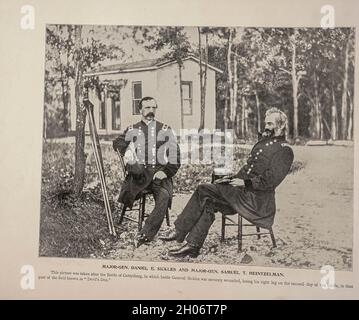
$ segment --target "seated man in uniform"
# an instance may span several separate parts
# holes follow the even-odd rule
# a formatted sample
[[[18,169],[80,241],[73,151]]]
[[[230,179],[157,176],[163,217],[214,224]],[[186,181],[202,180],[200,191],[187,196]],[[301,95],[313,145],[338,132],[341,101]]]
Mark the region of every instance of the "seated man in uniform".
[[[154,119],[158,105],[153,97],[144,97],[139,103],[139,107],[142,117],[141,121],[127,128],[113,143],[113,148],[124,155],[128,147],[132,147],[134,154],[134,160],[127,163],[126,167],[128,174],[121,189],[119,200],[126,207],[132,208],[133,203],[137,198],[140,192],[146,189],[152,192],[155,200],[155,206],[153,210],[146,220],[142,229],[136,238],[136,247],[150,241],[154,238],[161,226],[167,211],[171,206],[173,191],[173,185],[172,178],[176,173],[180,167],[180,150],[173,132],[169,126]]]
[[[275,189],[282,181],[289,172],[294,157],[291,147],[285,142],[285,132],[287,117],[283,112],[276,108],[271,108],[266,112],[264,133],[260,135],[260,139],[254,146],[245,164],[236,175],[230,176],[219,180],[214,184],[201,184],[197,188],[182,212],[175,221],[175,229],[167,236],[160,238],[165,241],[171,241],[176,240],[180,243],[186,239],[186,243],[178,248],[169,251],[169,256],[180,257],[188,256],[197,257],[204,242],[211,226],[215,219],[215,212],[219,211],[225,214],[233,214],[238,213],[252,223],[259,227],[268,228],[272,226],[276,210],[275,201]]]

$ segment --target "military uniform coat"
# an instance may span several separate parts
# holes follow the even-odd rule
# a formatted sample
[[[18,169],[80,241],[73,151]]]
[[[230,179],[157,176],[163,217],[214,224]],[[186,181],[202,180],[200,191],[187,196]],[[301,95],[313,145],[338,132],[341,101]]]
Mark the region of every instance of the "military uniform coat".
[[[192,195],[185,207],[174,223],[177,233],[177,240],[181,241],[186,238],[187,243],[195,247],[200,248],[204,242],[211,226],[215,219],[215,212],[219,211],[225,214],[233,214],[237,213],[257,226],[268,229],[273,225],[276,208],[275,201],[275,189],[285,177],[289,171],[294,158],[292,150],[288,144],[284,141],[284,137],[275,137],[262,139],[253,147],[246,163],[234,177],[239,178],[244,180],[244,186],[235,186],[228,184],[214,183],[216,184],[200,184]]]
[[[171,199],[173,195],[173,185],[172,178],[176,173],[180,167],[180,150],[172,130],[169,126],[153,119],[148,125],[143,120],[127,128],[113,143],[113,148],[120,151],[123,156],[127,148],[132,141],[136,157],[136,161],[132,163],[128,163],[126,166],[128,173],[121,188],[119,199],[126,207],[132,208],[133,202],[137,199],[140,192],[150,187],[152,183],[160,183],[162,187],[166,189]],[[166,179],[153,181],[153,176],[157,171],[162,171],[167,175]],[[171,200],[168,205],[171,207]]]
[[[273,225],[276,210],[275,195],[275,189],[281,183],[288,173],[291,167],[294,157],[293,151],[284,138],[284,136],[265,138],[256,143],[252,149],[246,163],[234,177],[244,179],[245,187],[234,187],[230,185],[217,185],[217,189],[221,196],[234,211],[240,214],[249,221],[260,227],[268,228]]]

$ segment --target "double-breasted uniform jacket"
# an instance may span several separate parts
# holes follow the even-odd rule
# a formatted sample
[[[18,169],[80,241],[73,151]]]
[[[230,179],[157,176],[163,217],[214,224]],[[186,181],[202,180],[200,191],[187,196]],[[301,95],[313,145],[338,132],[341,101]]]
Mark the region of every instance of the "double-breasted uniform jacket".
[[[119,200],[127,207],[132,207],[133,203],[141,192],[147,188],[153,183],[159,183],[162,187],[166,189],[170,196],[169,207],[171,207],[171,201],[173,194],[173,185],[172,178],[176,173],[180,167],[180,150],[173,132],[169,126],[153,119],[148,125],[143,120],[137,123],[128,127],[118,138],[113,141],[113,148],[120,151],[123,156],[131,142],[135,156],[135,161],[126,164],[126,168],[128,173],[120,191]],[[162,171],[167,175],[166,179],[153,181],[153,176],[157,171]]]
[[[281,183],[288,173],[291,167],[294,157],[292,149],[285,140],[284,136],[264,138],[256,143],[252,149],[246,163],[234,177],[239,178],[244,180],[245,187],[234,188],[229,185],[220,185],[218,189],[223,197],[234,211],[239,213],[249,221],[260,227],[267,228],[271,227],[273,223],[276,210],[275,195],[275,189]]]

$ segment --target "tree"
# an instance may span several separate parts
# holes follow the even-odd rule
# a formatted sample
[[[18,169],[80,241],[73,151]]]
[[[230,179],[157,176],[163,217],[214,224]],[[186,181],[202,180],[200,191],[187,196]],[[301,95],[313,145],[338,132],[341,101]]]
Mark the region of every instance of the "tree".
[[[149,50],[163,50],[166,52],[162,58],[176,61],[178,66],[179,80],[180,105],[181,111],[181,128],[184,128],[183,94],[182,85],[182,77],[183,59],[187,57],[192,51],[191,45],[188,40],[187,34],[185,32],[183,27],[158,27],[156,31],[157,35],[155,36],[147,36],[148,28],[142,28],[144,38],[151,42],[145,46]]]
[[[84,73],[98,65],[102,61],[109,59],[117,59],[123,56],[123,51],[118,45],[118,34],[117,32],[119,27],[87,26],[76,25],[67,27],[54,25],[47,26],[47,71],[49,80],[58,79],[63,83],[63,89],[65,105],[67,105],[69,89],[68,82],[70,78],[74,78],[76,112],[75,155],[75,170],[73,184],[73,190],[74,194],[79,195],[82,191],[85,179],[85,167],[86,157],[84,152],[86,112],[82,104],[84,84]],[[58,52],[62,53],[65,52],[65,59],[61,59]],[[122,39],[126,35],[121,35]],[[52,69],[50,66],[56,66]]]
[[[207,80],[208,60],[208,35],[211,29],[207,28],[203,28],[199,27],[197,28],[198,32],[198,41],[199,53],[200,65],[199,63],[200,71],[200,108],[201,106],[200,121],[199,130],[203,130],[205,126],[205,117],[206,95]],[[203,65],[202,60],[203,62],[202,53],[202,46],[201,35],[204,34],[205,36],[205,49],[204,60],[205,66],[203,71]]]
[[[296,27],[291,31],[287,29],[288,45],[290,56],[286,58],[290,61],[285,65],[291,65],[286,68],[284,67],[280,67],[280,70],[290,75],[291,79],[292,87],[293,111],[293,137],[297,138],[299,134],[298,131],[298,109],[299,87],[300,81],[306,72],[303,68],[303,66],[298,59],[298,51],[300,43],[304,41],[301,37],[301,35],[298,29]]]
[[[351,133],[349,135],[348,121],[348,101],[347,99],[349,94],[348,91],[349,64],[350,56],[350,51],[352,46],[353,38],[353,29],[349,29],[344,32],[345,34],[345,42],[344,59],[343,90],[342,88],[341,119],[342,123],[341,130],[341,135],[343,139],[348,139],[348,137]],[[350,112],[349,117],[352,117],[352,112]],[[352,127],[352,118],[350,121]],[[351,130],[353,128],[350,128],[350,132]],[[352,109],[352,107],[349,108]]]
[[[248,127],[248,105],[247,101],[251,101],[254,106],[253,114],[255,114],[256,121],[252,125],[252,130],[261,131],[262,113],[264,113],[262,106],[266,104],[264,98],[269,95],[274,96],[273,84],[274,80],[273,76],[274,72],[273,64],[278,53],[277,46],[269,45],[266,40],[265,33],[265,29],[259,28],[247,28],[243,30],[242,40],[237,49],[235,56],[239,66],[237,72],[240,79],[240,91],[242,95],[242,108],[246,109],[242,111],[241,121],[242,137],[248,136],[249,132],[244,132],[245,128]],[[263,96],[263,103],[261,100]]]
[[[228,112],[227,107],[229,110],[230,115],[229,118],[229,122],[233,123],[234,116],[233,103],[233,81],[232,60],[232,52],[233,38],[235,30],[236,29],[230,29],[229,32],[228,36],[227,57],[227,69],[228,79],[229,97],[228,101],[226,105],[225,114],[225,129],[227,129],[227,126],[228,120],[226,121],[227,115],[228,117]]]
[[[306,34],[307,44],[305,67],[307,71],[307,75],[304,79],[302,87],[302,94],[309,100],[311,107],[311,118],[309,130],[312,137],[318,139],[324,139],[328,135],[334,140],[338,139],[339,135],[343,139],[347,139],[347,131],[350,121],[343,117],[345,114],[348,118],[351,111],[345,110],[348,105],[347,97],[342,95],[345,91],[348,96],[348,85],[353,82],[349,78],[353,72],[350,70],[350,58],[346,62],[346,57],[350,57],[350,53],[342,49],[348,42],[348,29],[338,28],[333,29],[309,29]],[[338,117],[339,112],[342,114],[340,124]],[[341,104],[337,99],[341,95]]]
[[[71,25],[52,25],[47,27],[46,40],[47,49],[46,54],[47,62],[45,67],[48,74],[47,80],[52,81],[55,88],[58,83],[60,85],[61,91],[62,111],[59,125],[62,126],[63,133],[67,133],[69,129],[69,113],[68,115],[69,107],[69,78],[73,76],[73,67],[71,64],[73,45],[72,35],[73,29]]]
[[[82,102],[83,85],[84,61],[84,56],[82,50],[82,26],[76,24],[74,32],[74,60],[75,64],[74,68],[75,72],[75,90],[76,112],[76,125],[75,160],[75,168],[73,188],[73,192],[78,195],[82,192],[84,184],[85,178],[85,170],[86,158],[84,150],[85,142],[85,133],[86,111]]]

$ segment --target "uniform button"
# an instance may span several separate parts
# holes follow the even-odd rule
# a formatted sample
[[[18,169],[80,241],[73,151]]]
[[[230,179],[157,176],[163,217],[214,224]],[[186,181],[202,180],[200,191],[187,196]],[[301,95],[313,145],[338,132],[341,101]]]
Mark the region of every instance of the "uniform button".
[[[267,143],[264,145],[269,146],[269,144]]]
[[[259,157],[255,157],[256,161],[258,158]]]
[[[253,168],[253,164],[252,163],[251,168]]]
[[[259,152],[262,152],[264,150],[260,149]]]
[[[274,138],[274,142],[277,142],[276,138],[275,140]]]
[[[257,152],[256,155],[259,155],[259,152]]]
[[[271,146],[273,143],[271,140],[270,142]]]

